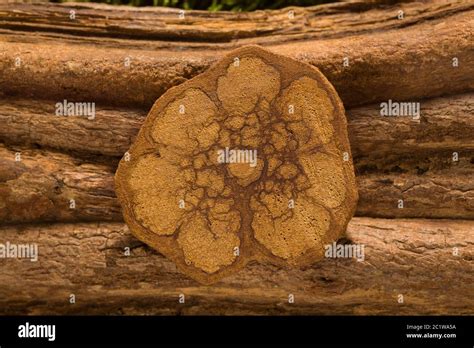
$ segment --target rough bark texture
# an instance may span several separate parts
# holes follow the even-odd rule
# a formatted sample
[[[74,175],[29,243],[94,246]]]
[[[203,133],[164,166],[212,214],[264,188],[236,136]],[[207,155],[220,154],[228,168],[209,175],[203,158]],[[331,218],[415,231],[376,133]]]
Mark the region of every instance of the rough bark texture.
[[[380,104],[354,108],[346,111],[352,154],[356,161],[369,160],[376,164],[390,156],[393,158],[410,156],[423,157],[434,151],[456,151],[460,153],[474,150],[474,116],[474,95],[470,93],[421,101],[421,116],[419,122],[409,117],[380,117]],[[146,111],[138,108],[104,107],[96,106],[95,119],[89,120],[85,117],[55,116],[55,101],[47,100],[33,100],[21,98],[6,98],[0,106],[0,140],[7,144],[20,144],[45,147],[83,155],[93,154],[120,157],[129,149],[146,116]]]
[[[7,144],[20,144],[45,147],[67,152],[84,155],[93,154],[121,157],[130,147],[146,117],[148,112],[140,109],[103,107],[95,106],[95,119],[90,120],[85,117],[78,117],[56,116],[55,111],[56,101],[46,100],[34,100],[19,98],[5,98],[0,107],[0,121],[3,125],[0,129],[0,140]]]
[[[179,9],[169,8],[140,8],[125,6],[111,6],[102,4],[82,3],[51,4],[39,6],[9,5],[0,7],[0,28],[28,32],[33,31],[46,32],[45,36],[55,34],[79,36],[79,40],[87,40],[86,36],[164,41],[171,47],[180,46],[183,41],[200,47],[209,46],[214,43],[223,43],[220,47],[228,47],[225,43],[241,42],[243,44],[278,43],[292,41],[299,39],[320,39],[328,37],[339,37],[365,33],[369,31],[395,29],[442,17],[472,9],[472,4],[458,0],[448,2],[442,1],[408,2],[390,6],[380,6],[381,1],[364,2],[360,1],[326,4],[310,7],[290,7],[285,9],[247,12],[216,12],[189,10],[184,12],[184,18]],[[404,11],[404,22],[397,18],[399,9]],[[74,21],[70,19],[70,10],[75,10],[76,17]]]
[[[48,98],[60,100],[64,98],[129,106],[134,105],[149,107],[166,90],[203,71],[230,49],[249,43],[260,44],[275,52],[292,57],[318,67],[336,88],[346,107],[384,100],[416,99],[463,92],[474,88],[474,66],[468,63],[473,54],[471,39],[473,31],[472,15],[474,4],[459,2],[441,3],[430,1],[426,3],[402,4],[373,8],[377,5],[351,4],[323,6],[301,12],[292,23],[286,11],[259,13],[251,15],[234,14],[230,13],[219,15],[219,26],[228,27],[227,43],[216,44],[217,26],[202,13],[194,14],[205,18],[200,21],[191,16],[181,25],[175,11],[140,11],[104,9],[97,17],[90,7],[81,5],[77,7],[50,5],[43,10],[31,5],[1,8],[2,36],[0,40],[0,90],[5,94]],[[139,36],[157,34],[157,38],[171,41],[130,40],[121,38],[136,30]],[[268,34],[264,36],[258,29],[258,18],[266,23]],[[76,9],[77,20],[68,22],[69,9]],[[256,24],[249,24],[246,15],[256,19]],[[25,36],[22,30],[29,32],[40,28],[31,36]],[[195,32],[200,42],[189,42],[196,39],[189,32]],[[404,19],[398,19],[399,10],[404,10]],[[453,58],[457,58],[460,64],[453,68]],[[159,24],[157,29],[150,28],[155,21]],[[349,58],[349,66],[344,66],[344,58]],[[250,29],[242,30],[242,26],[251,25]],[[161,16],[175,19],[160,20]],[[246,40],[240,36],[254,36]],[[109,26],[107,16],[112,16]],[[138,20],[131,20],[138,13]],[[130,66],[125,64],[130,57]]]
[[[474,88],[473,3],[462,1],[426,1],[400,4],[348,3],[294,9],[294,19],[288,18],[288,10],[233,13],[186,12],[181,20],[178,10],[118,8],[92,4],[0,5],[0,141],[20,146],[0,148],[0,243],[39,243],[40,261],[0,259],[0,314],[416,314],[474,314],[472,283],[474,223],[453,218],[474,219],[472,92]],[[119,157],[129,148],[150,107],[162,93],[203,71],[230,50],[246,44],[256,44],[320,68],[334,86],[346,106],[360,198],[357,214],[398,219],[353,218],[347,233],[351,242],[365,244],[365,261],[326,259],[305,269],[290,270],[268,265],[252,264],[245,270],[210,287],[200,285],[178,272],[175,265],[133,237],[122,222],[77,222],[81,221],[123,220],[113,187],[113,177]],[[406,118],[380,118],[377,103],[390,100],[421,101],[422,112],[420,124]],[[98,103],[96,121],[54,116],[54,104],[65,100]],[[402,217],[450,218],[450,220],[406,220]],[[68,221],[76,223],[27,225],[47,221]],[[186,304],[178,304],[178,295],[186,294]],[[69,304],[69,294],[76,294],[76,305]],[[70,10],[76,10],[76,20],[69,20]],[[15,151],[21,151],[21,161],[15,162]],[[131,247],[131,256],[124,256],[124,247]],[[289,293],[295,295],[295,303],[288,304]],[[459,152],[459,161],[452,162],[453,152]],[[70,209],[70,199],[75,199],[75,209]],[[404,209],[396,207],[403,198]],[[403,9],[404,19],[396,18]],[[441,99],[421,100],[442,95]]]
[[[421,100],[420,105],[421,114],[419,120],[408,117],[386,117],[380,116],[380,105],[373,105],[347,110],[346,115],[348,119],[348,127],[352,153],[357,162],[369,161],[373,164],[392,161],[397,158],[406,162],[408,157],[422,159],[435,152],[453,152],[464,153],[474,150],[474,94],[464,94],[449,97]]]
[[[472,295],[474,244],[474,227],[471,221],[425,220],[386,220],[366,218],[354,218],[349,225],[347,236],[350,242],[364,245],[364,262],[353,259],[326,259],[304,269],[287,269],[261,264],[253,264],[244,270],[211,286],[202,286],[178,272],[174,264],[132,237],[125,225],[118,223],[63,224],[1,227],[0,234],[2,243],[38,243],[39,261],[0,259],[0,314],[7,314],[276,314],[390,314],[394,315],[413,314],[474,314],[474,299]],[[69,304],[69,294],[76,294],[76,304]],[[185,304],[178,303],[180,293],[185,295]],[[294,296],[295,302],[288,304],[289,293]],[[130,248],[130,257],[124,254],[126,246]],[[403,295],[403,303],[399,303],[399,295]]]
[[[24,223],[32,221],[62,221],[99,220],[114,220],[121,219],[121,210],[115,196],[113,178],[115,167],[108,164],[90,163],[59,153],[21,149],[21,161],[15,161],[15,151],[11,151],[2,147],[0,150],[2,162],[0,169],[0,221],[11,223]],[[75,202],[75,209],[70,208],[72,198]]]
[[[24,223],[38,221],[122,221],[122,213],[115,195],[113,178],[117,164],[103,163],[96,161],[87,161],[56,152],[21,148],[11,149],[1,146],[0,157],[3,162],[0,168],[0,223]],[[466,157],[460,157],[458,162],[453,162],[449,153],[440,158],[433,155],[423,163],[416,162],[410,167],[404,167],[408,161],[390,171],[368,170],[362,167],[358,170],[357,183],[360,197],[356,215],[380,217],[390,217],[463,218],[474,219],[474,182],[472,178],[472,163],[473,153]],[[15,152],[21,152],[21,162],[15,162]],[[70,209],[70,199],[75,199],[75,209]],[[398,208],[400,198],[404,200],[404,209]]]

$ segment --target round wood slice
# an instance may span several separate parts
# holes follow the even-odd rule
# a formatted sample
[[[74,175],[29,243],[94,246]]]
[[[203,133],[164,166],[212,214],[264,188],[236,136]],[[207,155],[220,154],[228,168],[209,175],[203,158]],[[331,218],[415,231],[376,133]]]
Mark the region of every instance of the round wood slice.
[[[319,70],[289,58],[274,54],[257,46],[247,46],[233,51],[205,72],[178,86],[170,89],[156,101],[130,150],[122,158],[115,177],[117,195],[122,205],[125,220],[135,236],[175,262],[180,270],[201,283],[212,283],[237,270],[254,260],[292,267],[307,265],[324,257],[325,247],[342,236],[355,209],[358,198],[343,106],[335,90]]]

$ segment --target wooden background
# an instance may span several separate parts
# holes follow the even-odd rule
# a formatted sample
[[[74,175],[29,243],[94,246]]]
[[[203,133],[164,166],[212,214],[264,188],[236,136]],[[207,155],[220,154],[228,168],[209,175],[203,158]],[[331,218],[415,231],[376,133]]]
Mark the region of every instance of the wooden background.
[[[216,13],[188,11],[182,19],[176,9],[113,7],[94,4],[0,4],[0,243],[39,243],[39,261],[0,259],[0,314],[474,314],[474,48],[474,3],[465,1],[426,1],[391,4],[387,2],[353,2],[248,13]],[[360,197],[356,216],[350,223],[345,242],[365,244],[365,261],[328,259],[302,270],[281,269],[268,265],[251,264],[247,269],[212,286],[202,286],[179,273],[171,262],[132,237],[123,222],[113,186],[113,176],[119,159],[129,147],[154,101],[166,90],[202,72],[227,51],[246,44],[257,44],[318,67],[334,85],[345,105]],[[380,117],[380,102],[395,101],[422,102],[419,122],[407,117]],[[55,116],[55,103],[64,101],[96,102],[96,119]],[[69,199],[76,201],[76,209],[70,209]],[[180,293],[185,295],[185,304],[178,302]],[[71,293],[75,295],[76,304],[69,303]],[[404,200],[404,209],[398,208],[398,200]],[[123,254],[126,247],[131,249],[130,257]],[[287,303],[291,293],[296,302]],[[14,161],[19,151],[22,161]],[[347,56],[350,66],[342,65]]]

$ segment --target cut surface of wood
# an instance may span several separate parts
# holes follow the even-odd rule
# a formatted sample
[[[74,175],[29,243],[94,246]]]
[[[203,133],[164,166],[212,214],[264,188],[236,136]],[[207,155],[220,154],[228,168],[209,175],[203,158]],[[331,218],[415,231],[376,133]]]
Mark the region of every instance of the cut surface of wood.
[[[233,51],[204,73],[165,93],[154,105],[128,153],[120,162],[115,175],[115,190],[123,211],[124,219],[135,236],[174,261],[182,272],[202,283],[210,284],[245,267],[251,261],[264,259],[277,264],[304,265],[323,258],[324,245],[338,239],[344,232],[355,211],[358,197],[343,105],[333,87],[320,71],[309,65],[278,55],[253,44]]]

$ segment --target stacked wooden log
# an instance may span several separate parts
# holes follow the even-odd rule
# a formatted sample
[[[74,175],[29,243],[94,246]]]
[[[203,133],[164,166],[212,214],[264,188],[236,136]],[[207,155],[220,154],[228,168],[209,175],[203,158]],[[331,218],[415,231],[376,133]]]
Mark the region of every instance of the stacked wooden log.
[[[474,196],[474,47],[472,43],[474,3],[459,1],[426,1],[384,6],[373,2],[355,2],[249,13],[218,13],[76,4],[0,5],[0,243],[38,243],[39,261],[0,259],[0,313],[5,314],[181,314],[473,314]],[[360,199],[356,216],[350,224],[344,242],[365,245],[365,260],[328,258],[305,269],[283,269],[258,263],[212,286],[202,286],[179,273],[171,262],[132,237],[125,224],[114,192],[113,177],[118,161],[129,147],[154,101],[166,90],[204,71],[228,50],[247,44],[256,44],[318,67],[335,87],[346,107]],[[420,102],[420,117],[381,117],[381,102]],[[56,115],[57,102],[95,102],[94,118]]]

